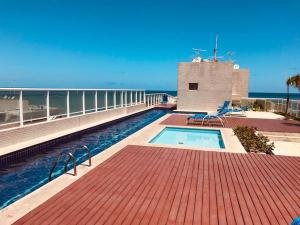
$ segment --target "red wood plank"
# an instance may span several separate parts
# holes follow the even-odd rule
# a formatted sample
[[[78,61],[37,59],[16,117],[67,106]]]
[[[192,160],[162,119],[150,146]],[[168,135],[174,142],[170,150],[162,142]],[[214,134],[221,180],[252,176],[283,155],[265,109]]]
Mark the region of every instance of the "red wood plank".
[[[148,222],[151,214],[152,215],[156,205],[160,198],[162,194],[166,191],[167,185],[171,180],[173,178],[172,173],[176,170],[176,166],[180,161],[181,155],[180,153],[176,151],[171,152],[174,153],[174,157],[171,161],[172,163],[166,170],[166,175],[165,177],[161,176],[161,177],[155,184],[151,190],[150,194],[147,197],[142,203],[142,204],[138,209],[137,207],[138,210],[132,220],[129,224],[134,225],[142,224],[141,220],[148,216]],[[130,219],[126,219],[128,220],[123,222],[125,223],[129,222]]]
[[[117,154],[78,180],[19,220],[14,224],[127,224],[195,224],[289,224],[295,216],[299,215],[300,189],[298,181],[294,181],[296,172],[288,172],[295,169],[295,164],[300,164],[300,158],[246,154],[241,154],[218,152],[196,151],[181,149],[159,148],[140,146],[128,146]]]

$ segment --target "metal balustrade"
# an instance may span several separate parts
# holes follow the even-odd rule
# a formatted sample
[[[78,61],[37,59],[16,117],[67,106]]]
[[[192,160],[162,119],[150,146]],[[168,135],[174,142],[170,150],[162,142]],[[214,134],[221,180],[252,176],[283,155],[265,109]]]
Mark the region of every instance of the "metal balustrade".
[[[147,107],[149,107],[157,105],[162,103],[165,96],[166,98],[167,96],[167,103],[175,104],[177,102],[177,98],[166,93],[155,93],[151,94],[145,94],[146,102],[145,102]]]
[[[233,104],[242,105],[246,105],[250,106],[253,110],[263,111],[270,112],[275,112],[284,113],[286,109],[286,103],[287,105],[286,99],[280,98],[242,98],[241,100],[237,101],[233,101]],[[300,117],[300,100],[296,100],[292,99],[289,102],[288,110],[289,114],[294,115],[292,116]]]
[[[65,118],[99,112],[100,111],[117,109],[145,103],[145,90],[119,89],[55,89],[33,88],[0,88],[0,129],[18,126],[23,126],[30,123],[35,123],[45,121],[49,121],[60,118]]]

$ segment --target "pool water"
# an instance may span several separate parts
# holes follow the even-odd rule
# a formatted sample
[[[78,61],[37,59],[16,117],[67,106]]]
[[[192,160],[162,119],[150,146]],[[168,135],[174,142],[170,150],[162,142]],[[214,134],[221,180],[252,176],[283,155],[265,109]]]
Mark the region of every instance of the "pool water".
[[[151,123],[166,114],[169,111],[155,109],[127,118],[122,121],[116,122],[100,128],[89,133],[85,134],[73,140],[50,147],[43,152],[27,158],[25,161],[4,167],[5,168],[0,168],[0,209],[5,207],[42,186],[48,182],[48,175],[53,162],[59,153],[66,152],[75,147],[85,145],[89,147],[92,156],[96,155],[101,152]],[[57,168],[52,175],[53,179],[63,174],[64,172],[64,162],[67,158],[62,158],[58,163]],[[76,160],[77,164],[81,163],[87,160],[87,157],[84,151],[77,151],[76,155]],[[71,169],[71,162],[68,168]]]
[[[161,131],[158,135],[151,140],[150,143],[161,144],[176,145],[185,146],[211,148],[216,148],[221,149],[225,148],[224,144],[220,130],[199,129],[187,128],[166,127],[165,129]]]

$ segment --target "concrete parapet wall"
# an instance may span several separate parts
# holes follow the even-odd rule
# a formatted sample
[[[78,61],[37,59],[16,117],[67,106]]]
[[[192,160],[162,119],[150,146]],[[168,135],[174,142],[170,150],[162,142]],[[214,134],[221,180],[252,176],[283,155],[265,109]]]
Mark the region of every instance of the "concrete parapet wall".
[[[66,118],[58,119],[47,122],[43,122],[35,124],[31,124],[23,127],[18,127],[0,131],[0,155],[2,155],[24,148],[37,144],[41,143],[66,135],[85,129],[95,126],[138,112],[148,109],[145,104],[138,104],[140,105],[131,106],[123,108],[112,109],[104,111]]]

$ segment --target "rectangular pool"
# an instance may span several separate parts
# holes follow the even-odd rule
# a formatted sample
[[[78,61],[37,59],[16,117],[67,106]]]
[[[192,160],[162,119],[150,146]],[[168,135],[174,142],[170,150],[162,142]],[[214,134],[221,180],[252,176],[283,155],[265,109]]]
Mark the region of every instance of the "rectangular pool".
[[[185,128],[169,127],[164,128],[159,134],[154,137],[149,143],[160,144],[176,145],[187,146],[197,147],[212,148],[224,149],[225,147],[222,136],[220,130],[202,129]]]

